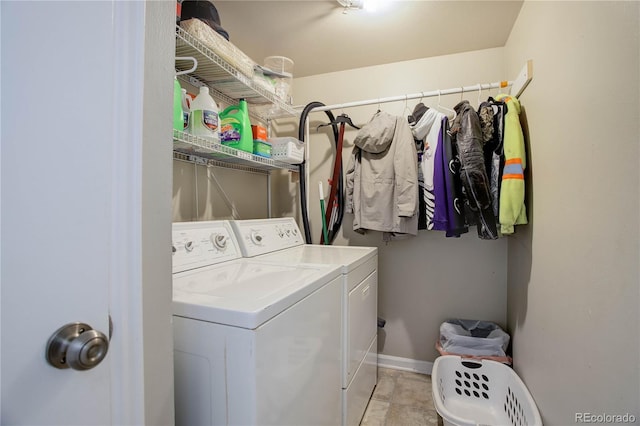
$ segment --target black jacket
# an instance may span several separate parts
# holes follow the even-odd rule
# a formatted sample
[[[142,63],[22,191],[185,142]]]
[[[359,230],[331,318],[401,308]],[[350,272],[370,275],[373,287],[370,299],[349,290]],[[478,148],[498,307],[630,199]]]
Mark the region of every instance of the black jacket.
[[[454,107],[456,114],[451,130],[451,135],[456,146],[461,166],[460,175],[463,186],[463,194],[465,201],[465,215],[469,224],[477,224],[478,236],[483,239],[497,239],[498,235],[495,218],[493,214],[490,192],[490,184],[485,167],[482,133],[477,113],[466,99]]]

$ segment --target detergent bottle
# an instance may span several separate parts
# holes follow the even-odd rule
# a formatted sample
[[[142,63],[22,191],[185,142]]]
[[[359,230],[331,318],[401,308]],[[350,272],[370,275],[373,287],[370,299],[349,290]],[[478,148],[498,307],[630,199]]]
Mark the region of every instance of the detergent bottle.
[[[253,151],[253,137],[251,125],[248,112],[248,106],[245,99],[240,99],[238,105],[233,105],[220,112],[221,132],[221,142],[225,145],[233,148],[252,153]]]
[[[174,76],[174,84],[173,117],[173,126],[174,130],[184,131],[184,115],[182,107],[182,91],[181,86],[178,80]]]
[[[220,136],[218,107],[215,101],[209,93],[209,87],[203,86],[199,89],[199,93],[191,103],[191,108],[188,126],[189,133],[193,135],[205,138],[216,143],[220,142]]]

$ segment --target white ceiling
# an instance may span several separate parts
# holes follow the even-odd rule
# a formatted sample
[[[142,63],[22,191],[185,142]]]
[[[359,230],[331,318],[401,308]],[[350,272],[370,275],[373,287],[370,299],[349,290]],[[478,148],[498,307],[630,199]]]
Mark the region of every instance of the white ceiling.
[[[266,56],[277,55],[289,57],[294,61],[294,77],[298,77],[388,63],[504,46],[522,5],[522,0],[485,1],[481,0],[459,1],[395,0],[385,9],[374,13],[361,10],[351,10],[346,13],[336,0],[270,1],[214,0],[223,27],[229,32],[231,42],[259,64]]]

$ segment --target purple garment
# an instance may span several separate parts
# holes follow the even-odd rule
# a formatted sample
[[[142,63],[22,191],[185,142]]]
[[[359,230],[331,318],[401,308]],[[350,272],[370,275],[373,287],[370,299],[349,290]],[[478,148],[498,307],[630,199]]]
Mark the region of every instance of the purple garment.
[[[446,196],[447,204],[448,226],[446,234],[447,237],[458,237],[462,234],[468,232],[468,228],[465,222],[463,209],[462,188],[461,180],[459,175],[460,167],[456,149],[448,132],[449,128],[448,118],[444,117],[442,122],[443,136],[443,164],[445,168]]]
[[[447,163],[445,160],[444,151],[443,130],[446,131],[445,127],[441,125],[439,133],[437,145],[435,150],[433,183],[435,199],[435,209],[433,219],[433,230],[445,231],[449,229],[447,201],[447,191],[445,177],[445,168]]]

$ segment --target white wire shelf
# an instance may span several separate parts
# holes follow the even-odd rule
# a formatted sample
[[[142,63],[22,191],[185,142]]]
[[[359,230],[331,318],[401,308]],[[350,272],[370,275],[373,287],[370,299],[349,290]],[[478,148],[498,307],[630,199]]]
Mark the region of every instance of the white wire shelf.
[[[249,171],[263,172],[267,172],[280,169],[292,171],[298,171],[298,166],[275,160],[259,156],[204,139],[187,133],[174,130],[174,151],[188,156],[192,156],[213,162],[212,165],[238,169]]]
[[[256,106],[255,110],[260,110],[259,115],[266,120],[274,118],[300,115],[296,109],[256,83],[231,65],[197,39],[177,25],[176,30],[176,57],[195,57],[199,63],[197,68],[191,75],[196,78],[189,81],[193,84],[198,85],[205,84],[234,100],[244,98],[249,103]],[[176,61],[176,69],[180,71],[186,70],[192,64],[186,61]],[[190,79],[187,74],[185,78]]]
[[[266,110],[273,107],[270,105],[251,105],[249,109],[249,114],[251,118],[265,122],[270,118],[277,118],[276,116],[265,114]],[[210,95],[217,101],[222,101],[226,105],[233,105],[237,104],[237,100],[232,98],[212,87],[210,87]],[[191,75],[182,75],[177,77],[182,83],[186,83],[197,88],[201,86],[207,86],[195,77]]]

